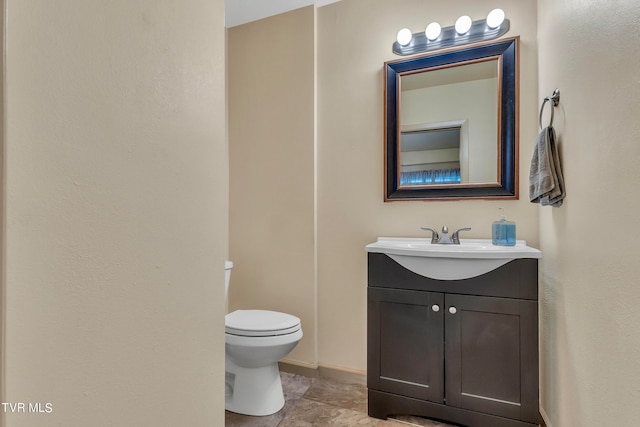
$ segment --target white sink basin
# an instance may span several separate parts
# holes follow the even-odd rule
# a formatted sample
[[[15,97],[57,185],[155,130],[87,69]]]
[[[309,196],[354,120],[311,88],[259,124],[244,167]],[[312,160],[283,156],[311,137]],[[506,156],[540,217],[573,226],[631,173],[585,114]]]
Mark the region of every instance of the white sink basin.
[[[524,258],[541,258],[542,254],[539,250],[528,246],[524,240],[517,240],[515,246],[495,246],[489,239],[461,239],[459,245],[447,244],[431,244],[431,239],[425,238],[396,238],[380,237],[377,241],[366,246],[367,252],[382,253],[386,254],[404,267],[422,276],[440,280],[456,280],[479,276],[495,269],[515,259]]]

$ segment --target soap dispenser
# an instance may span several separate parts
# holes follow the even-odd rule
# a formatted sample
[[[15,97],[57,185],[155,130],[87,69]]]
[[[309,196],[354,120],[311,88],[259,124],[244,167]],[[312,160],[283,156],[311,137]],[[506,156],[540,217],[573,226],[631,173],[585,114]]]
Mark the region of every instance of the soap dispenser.
[[[503,208],[500,208],[501,216],[500,220],[493,222],[492,227],[492,241],[493,245],[506,246],[515,246],[516,242],[516,226],[515,222],[507,221]]]

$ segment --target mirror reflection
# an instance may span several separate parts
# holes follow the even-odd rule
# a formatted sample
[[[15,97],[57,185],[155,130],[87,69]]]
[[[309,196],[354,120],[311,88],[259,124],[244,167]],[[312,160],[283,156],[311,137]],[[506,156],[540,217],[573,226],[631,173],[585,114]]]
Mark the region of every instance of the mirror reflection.
[[[499,82],[498,58],[472,61],[434,70],[407,74],[400,77],[400,152],[399,157],[400,187],[412,187],[430,185],[480,183],[496,183],[498,179],[497,173],[498,151],[498,92]]]
[[[517,156],[518,152],[518,37],[478,44],[385,63],[385,201],[402,200],[438,200],[464,198],[518,198]]]
[[[448,183],[461,183],[461,177],[461,127],[457,126],[431,129],[427,128],[432,124],[419,125],[420,129],[413,131],[402,131],[401,136],[400,169],[400,187]]]

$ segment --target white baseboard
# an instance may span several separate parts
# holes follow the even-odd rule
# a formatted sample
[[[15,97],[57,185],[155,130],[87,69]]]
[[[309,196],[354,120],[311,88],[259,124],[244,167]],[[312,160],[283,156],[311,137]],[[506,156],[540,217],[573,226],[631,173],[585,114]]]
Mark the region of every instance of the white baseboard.
[[[366,385],[366,372],[351,369],[347,368],[327,365],[321,365],[315,366],[285,359],[279,362],[279,367],[281,371],[314,378],[322,377],[332,379],[346,383]]]
[[[360,384],[366,386],[367,382],[366,372],[342,367],[327,365],[319,365],[318,370],[320,377],[329,378],[342,382],[352,384]]]
[[[540,406],[539,411],[542,419],[544,423],[544,427],[553,427],[546,412],[542,406]]]
[[[312,378],[318,378],[318,366],[302,362],[294,361],[285,359],[278,362],[279,367],[280,371]]]

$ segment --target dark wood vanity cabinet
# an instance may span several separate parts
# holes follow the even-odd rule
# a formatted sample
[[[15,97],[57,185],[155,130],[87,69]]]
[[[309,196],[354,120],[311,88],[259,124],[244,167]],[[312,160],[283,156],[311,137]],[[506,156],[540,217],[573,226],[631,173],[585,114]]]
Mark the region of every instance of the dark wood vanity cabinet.
[[[468,279],[443,281],[424,277],[405,269],[385,254],[369,253],[368,290],[368,373],[369,415],[381,419],[393,414],[406,414],[429,417],[471,427],[529,427],[538,425],[538,352],[537,259],[516,259],[488,273]]]

